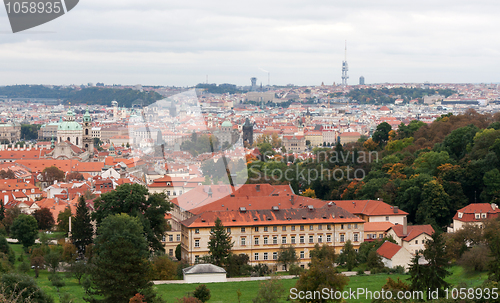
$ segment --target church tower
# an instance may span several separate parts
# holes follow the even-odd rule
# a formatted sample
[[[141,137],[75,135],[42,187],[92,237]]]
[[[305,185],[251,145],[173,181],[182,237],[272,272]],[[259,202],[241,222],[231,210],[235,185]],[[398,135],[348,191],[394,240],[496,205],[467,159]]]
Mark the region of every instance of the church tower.
[[[253,125],[249,120],[247,117],[246,120],[242,128],[243,132],[243,139],[242,137],[244,144],[246,141],[248,145],[251,146],[252,146],[253,142]]]
[[[87,108],[86,112],[83,117],[83,140],[82,138],[83,144],[83,148],[90,153],[91,157],[91,159],[93,158],[94,148],[94,141],[92,135],[92,124],[91,117]]]

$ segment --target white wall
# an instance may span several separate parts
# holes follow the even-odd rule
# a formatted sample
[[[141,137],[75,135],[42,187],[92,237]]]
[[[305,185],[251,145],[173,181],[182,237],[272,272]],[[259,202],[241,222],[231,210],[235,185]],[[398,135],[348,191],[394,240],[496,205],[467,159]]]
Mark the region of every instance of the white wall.
[[[186,281],[186,283],[204,283],[223,282],[227,282],[226,273],[213,273],[211,274],[191,274],[185,275],[184,273],[184,281]]]

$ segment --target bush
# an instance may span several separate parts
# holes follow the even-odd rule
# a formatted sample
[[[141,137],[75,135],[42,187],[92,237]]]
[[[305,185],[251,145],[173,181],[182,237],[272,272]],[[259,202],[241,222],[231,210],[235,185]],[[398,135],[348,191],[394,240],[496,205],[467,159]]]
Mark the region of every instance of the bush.
[[[202,302],[205,302],[209,300],[211,296],[210,294],[210,290],[207,288],[205,284],[202,284],[198,286],[193,293],[193,296]]]
[[[492,259],[490,255],[490,250],[485,244],[480,244],[463,253],[461,257],[457,263],[465,268],[469,271],[484,271],[488,269],[488,266]]]
[[[304,268],[301,267],[295,264],[292,264],[290,267],[289,273],[292,275],[298,276],[304,272],[305,271]]]
[[[177,267],[177,278],[181,280],[183,279],[183,269],[189,267],[189,265],[185,260],[178,262]]]
[[[64,281],[60,276],[56,274],[52,274],[52,275],[48,277],[48,279],[55,288],[56,286],[58,293],[60,288],[65,286],[65,282]]]
[[[153,272],[153,276],[155,280],[172,280],[176,279],[177,271],[177,267],[178,267],[177,263],[172,261],[168,255],[162,255],[164,256],[155,257],[152,262]]]
[[[276,276],[272,276],[271,279],[264,281],[260,284],[258,293],[256,298],[253,299],[253,303],[278,303],[283,295],[284,288],[282,283]]]
[[[31,268],[30,264],[27,262],[22,262],[22,263],[18,265],[18,271],[22,273],[28,273]]]
[[[2,294],[7,297],[16,298],[22,298],[22,302],[29,302],[30,298],[32,302],[43,303],[54,303],[53,298],[44,293],[36,284],[35,280],[27,275],[10,273],[12,274],[4,274],[1,278],[1,286]]]
[[[15,263],[15,254],[11,247],[8,244],[7,239],[3,236],[0,235],[0,252],[4,253],[7,256],[10,263],[13,264]]]
[[[405,274],[405,272],[406,272],[404,267],[400,265],[396,266],[390,269],[390,273],[399,274]]]
[[[255,274],[251,276],[264,276],[269,274],[271,272],[266,264],[260,264],[260,263],[256,265],[252,267],[252,273],[254,273]]]
[[[361,269],[360,268],[357,272],[357,275],[363,275],[366,273]]]
[[[371,269],[370,273],[373,274],[385,273],[389,273],[390,271],[390,269],[385,267],[381,267],[383,268],[375,268]]]

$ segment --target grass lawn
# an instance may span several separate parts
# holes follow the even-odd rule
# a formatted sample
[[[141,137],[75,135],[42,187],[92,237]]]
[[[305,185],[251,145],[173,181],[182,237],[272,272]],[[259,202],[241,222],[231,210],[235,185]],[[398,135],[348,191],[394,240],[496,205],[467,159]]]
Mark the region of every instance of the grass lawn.
[[[207,302],[218,302],[231,303],[238,302],[237,291],[241,291],[240,303],[252,302],[252,299],[257,296],[259,286],[263,281],[246,281],[244,282],[212,283],[206,284],[211,292],[211,299]],[[66,286],[62,287],[59,294],[56,289],[48,279],[49,274],[46,270],[42,270],[39,277],[36,281],[43,290],[54,298],[56,303],[60,301],[59,296],[60,293],[68,293],[79,302],[84,302],[82,299],[84,293],[83,289],[74,278],[66,278],[65,273],[57,273],[64,279]],[[386,282],[387,278],[390,277],[395,280],[399,277],[404,282],[410,275],[382,274],[373,275],[351,276],[348,284],[347,289],[365,288],[371,291],[379,291]],[[450,268],[451,276],[446,279],[452,286],[457,286],[462,283],[466,283],[468,287],[479,286],[486,278],[488,273],[469,273],[459,266],[454,266]],[[175,302],[175,298],[180,298],[193,291],[199,284],[165,284],[154,286],[158,293],[168,302]],[[25,254],[20,244],[10,244],[16,254],[16,267],[21,263],[17,260],[22,253],[25,261],[29,261],[29,256]],[[295,286],[297,279],[288,279],[282,281],[285,292],[285,297],[289,294],[290,289]],[[347,302],[372,302],[366,299],[364,300],[347,300]],[[29,275],[34,277],[34,271],[30,270]],[[283,302],[286,302],[284,297]]]

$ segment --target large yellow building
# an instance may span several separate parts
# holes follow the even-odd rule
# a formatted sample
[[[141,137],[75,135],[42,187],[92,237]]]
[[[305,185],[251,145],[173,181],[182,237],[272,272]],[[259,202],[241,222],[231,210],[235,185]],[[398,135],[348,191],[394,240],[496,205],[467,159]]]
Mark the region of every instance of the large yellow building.
[[[386,234],[387,228],[404,224],[407,213],[382,201],[370,200],[326,201],[295,195],[290,185],[246,184],[235,188],[228,185],[201,185],[173,199],[173,208],[168,218],[172,227],[172,231],[167,232],[164,241],[166,250],[169,255],[175,254],[175,249],[180,243],[182,259],[194,264],[201,258],[209,253],[208,244],[210,237],[210,232],[215,225],[215,221],[218,217],[231,236],[233,244],[232,253],[248,255],[251,266],[262,262],[277,270],[285,270],[276,262],[281,245],[294,245],[300,266],[306,267],[310,260],[310,253],[316,244],[326,244],[334,247],[336,252],[340,253],[346,241],[350,240],[356,250],[363,241],[370,241]],[[365,228],[365,222],[369,222],[373,226]]]
[[[281,209],[277,205],[265,210],[247,210],[243,208],[239,210],[206,212],[182,222],[182,238],[183,258],[192,263],[196,263],[200,257],[208,254],[208,242],[210,238],[210,232],[217,218],[221,219],[222,223],[231,235],[234,245],[232,250],[233,254],[248,254],[251,266],[262,262],[278,270],[286,270],[277,266],[278,253],[281,246],[290,244],[295,247],[300,266],[306,267],[310,260],[310,253],[316,244],[326,244],[334,247],[338,254],[347,240],[351,240],[356,250],[364,239],[363,228],[364,221],[342,209],[334,205],[327,205],[317,209],[312,206],[308,206],[297,209]]]
[[[208,245],[211,229],[215,226],[215,222],[218,217],[231,236],[234,243],[232,254],[247,254],[251,264],[264,263],[279,270],[277,262],[279,249],[283,245],[294,245],[300,265],[305,267],[310,261],[310,252],[316,244],[323,244],[332,245],[339,254],[347,239],[351,240],[356,250],[364,238],[364,220],[337,206],[332,202],[295,195],[289,186],[273,186],[266,184],[258,185],[244,185],[235,190],[227,186],[202,186],[187,193],[183,196],[173,200],[174,206],[172,218],[184,218],[179,222],[182,253],[182,258],[193,264],[209,252]]]

